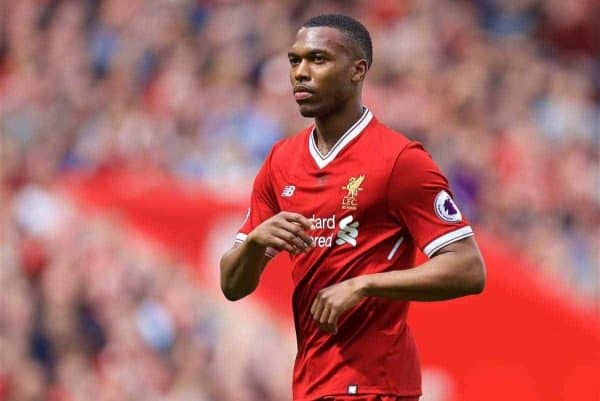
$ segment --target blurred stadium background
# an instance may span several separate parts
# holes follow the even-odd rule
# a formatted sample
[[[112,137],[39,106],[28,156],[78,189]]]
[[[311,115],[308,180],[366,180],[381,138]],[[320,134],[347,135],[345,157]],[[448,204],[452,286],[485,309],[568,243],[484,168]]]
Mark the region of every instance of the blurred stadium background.
[[[424,143],[448,176],[460,205],[476,226],[488,265],[489,284],[483,296],[435,304],[414,304],[410,318],[423,356],[425,401],[564,400],[599,400],[600,340],[600,7],[595,0],[352,1],[96,0],[3,0],[0,4],[1,265],[0,272],[0,401],[156,401],[277,401],[290,399],[290,374],[295,348],[290,312],[289,265],[280,257],[268,271],[259,293],[237,304],[228,304],[218,292],[218,257],[230,244],[243,215],[252,179],[272,143],[310,123],[299,116],[289,88],[285,53],[299,24],[308,17],[326,12],[342,12],[361,19],[372,33],[376,52],[364,99],[381,121]]]

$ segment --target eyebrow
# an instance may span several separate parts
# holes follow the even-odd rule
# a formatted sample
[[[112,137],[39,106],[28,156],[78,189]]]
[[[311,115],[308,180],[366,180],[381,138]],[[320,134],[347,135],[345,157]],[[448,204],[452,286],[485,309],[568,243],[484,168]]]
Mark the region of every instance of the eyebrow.
[[[331,52],[328,51],[324,49],[314,49],[307,52],[304,57],[311,56],[318,54],[324,54],[330,56],[331,56]],[[293,51],[289,51],[287,55],[289,57],[303,57],[298,53]]]

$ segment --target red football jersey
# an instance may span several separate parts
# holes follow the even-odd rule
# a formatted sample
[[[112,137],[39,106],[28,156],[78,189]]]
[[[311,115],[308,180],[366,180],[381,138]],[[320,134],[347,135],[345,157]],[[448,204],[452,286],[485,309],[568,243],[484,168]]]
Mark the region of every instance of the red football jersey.
[[[453,201],[445,178],[421,145],[379,123],[366,108],[363,115],[324,156],[317,148],[312,127],[277,143],[264,163],[255,180],[248,215],[236,238],[240,242],[260,223],[281,211],[297,212],[315,221],[316,230],[310,234],[317,245],[310,253],[292,256],[294,289],[293,307],[298,349],[294,370],[293,391],[294,400],[313,400],[326,395],[347,394],[389,394],[412,396],[421,394],[420,364],[414,340],[406,321],[409,302],[373,297],[368,297],[340,317],[337,334],[333,335],[321,330],[311,317],[310,307],[320,289],[356,276],[414,267],[417,247],[429,257],[446,245],[472,235],[472,230]],[[276,251],[268,248],[268,255],[273,256]]]

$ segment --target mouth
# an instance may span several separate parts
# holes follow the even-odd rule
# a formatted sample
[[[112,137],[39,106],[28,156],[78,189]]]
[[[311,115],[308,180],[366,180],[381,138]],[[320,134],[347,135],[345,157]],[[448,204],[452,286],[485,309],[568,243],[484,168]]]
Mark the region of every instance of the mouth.
[[[315,91],[310,88],[303,86],[296,86],[294,89],[294,96],[296,100],[297,101],[301,101],[309,99],[314,96],[314,92]]]
[[[294,92],[294,96],[297,102],[298,101],[306,100],[312,97],[313,95],[312,93],[303,91],[297,91],[299,92]]]

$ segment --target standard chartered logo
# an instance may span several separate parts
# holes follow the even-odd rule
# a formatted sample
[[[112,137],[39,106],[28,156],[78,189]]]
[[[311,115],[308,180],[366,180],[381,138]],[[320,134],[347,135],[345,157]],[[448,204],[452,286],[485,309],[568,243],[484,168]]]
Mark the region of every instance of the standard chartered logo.
[[[335,233],[335,244],[338,245],[348,244],[353,247],[356,247],[357,243],[359,221],[354,221],[354,217],[350,215],[343,218],[336,225],[336,214],[328,217],[318,217],[313,214],[312,219],[317,229],[324,230],[328,230],[332,234],[315,236],[312,238],[316,246],[320,248],[328,248],[333,246],[334,233],[333,232],[337,226],[338,230],[336,235]]]
[[[359,221],[353,221],[353,217],[354,216],[350,215],[340,220],[339,226],[339,230],[337,234],[336,245],[342,245],[345,243],[347,243],[354,247],[357,245],[356,240],[358,233]]]

